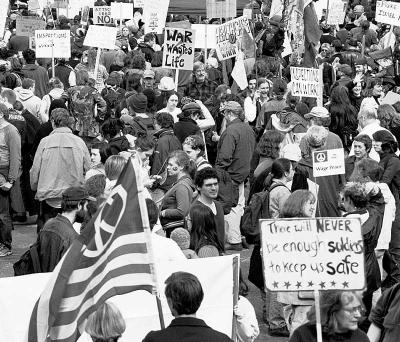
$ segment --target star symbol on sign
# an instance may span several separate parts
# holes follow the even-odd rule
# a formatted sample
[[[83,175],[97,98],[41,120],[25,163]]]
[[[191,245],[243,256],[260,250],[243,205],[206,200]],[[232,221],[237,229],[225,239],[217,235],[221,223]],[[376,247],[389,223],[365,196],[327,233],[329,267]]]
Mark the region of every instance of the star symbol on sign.
[[[278,282],[274,281],[276,282],[273,282],[273,286],[274,288],[278,288]]]
[[[289,282],[285,282],[284,285],[286,288],[287,290],[289,288],[291,284]]]
[[[325,288],[325,282],[322,282],[318,285],[320,285],[321,289]]]
[[[335,287],[336,286],[336,282],[334,281],[332,281],[331,284],[332,287]]]
[[[343,288],[348,288],[349,286],[348,287],[348,282],[344,281],[346,282],[341,283],[343,284]]]
[[[300,288],[301,286],[301,282],[298,281],[296,285],[297,288]]]
[[[308,282],[308,287],[313,287],[314,283],[311,281]]]

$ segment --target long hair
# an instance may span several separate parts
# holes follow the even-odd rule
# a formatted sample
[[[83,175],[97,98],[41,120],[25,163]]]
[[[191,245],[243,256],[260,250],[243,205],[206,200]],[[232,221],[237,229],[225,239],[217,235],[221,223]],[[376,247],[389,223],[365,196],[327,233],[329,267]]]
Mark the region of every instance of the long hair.
[[[281,133],[275,130],[269,130],[265,131],[260,140],[257,146],[257,150],[261,157],[268,157],[272,159],[275,159],[279,157],[280,149],[280,145],[284,139],[284,135]]]
[[[175,150],[169,154],[168,159],[169,160],[173,158],[176,160],[177,165],[183,168],[183,171],[193,179],[196,168],[195,164],[184,151],[180,150]]]
[[[329,109],[331,116],[331,123],[329,127],[331,131],[341,135],[342,130],[346,127],[357,128],[357,112],[356,108],[352,105],[349,98],[348,91],[347,87],[341,86],[339,85],[334,88],[331,93],[331,103]]]
[[[304,206],[307,201],[312,201],[314,204],[316,200],[312,192],[308,190],[296,190],[291,194],[285,202],[281,211],[280,217],[284,218],[301,217],[306,217],[304,210]]]
[[[291,167],[291,161],[285,158],[281,158],[277,159],[272,163],[271,170],[264,183],[267,189],[271,186],[273,179],[281,179],[285,174],[285,172],[289,172]]]
[[[210,208],[202,204],[193,205],[190,211],[190,215],[192,226],[190,233],[190,248],[194,250],[197,253],[199,249],[205,245],[214,245],[220,252],[223,251],[223,247],[220,242],[217,235],[217,230],[214,218],[214,215]]]

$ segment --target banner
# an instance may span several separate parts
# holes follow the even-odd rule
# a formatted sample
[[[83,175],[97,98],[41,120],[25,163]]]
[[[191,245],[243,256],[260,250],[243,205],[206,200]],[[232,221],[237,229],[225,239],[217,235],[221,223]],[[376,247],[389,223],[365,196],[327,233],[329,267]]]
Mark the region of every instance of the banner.
[[[174,28],[166,27],[164,37],[163,62],[163,67],[168,69],[185,70],[193,70],[194,48],[194,43],[195,35],[193,30],[180,28]]]
[[[206,13],[207,18],[211,19],[212,18],[234,18],[237,16],[236,12],[237,4],[236,0],[207,0],[206,7],[207,12]]]
[[[346,13],[347,5],[347,1],[337,0],[330,0],[329,5],[327,23],[329,25],[339,25],[344,23],[344,21]]]
[[[67,8],[68,4],[68,0],[52,0],[54,1],[51,6],[53,8]]]
[[[120,3],[112,2],[111,5],[111,17],[117,19],[133,19],[133,3]]]
[[[323,83],[322,85],[321,81],[322,77],[320,69],[313,68],[295,67],[290,67],[291,77],[291,90],[293,96],[301,96],[317,98],[321,95]]]
[[[36,30],[35,33],[36,57],[39,58],[69,58],[71,57],[70,30]]]
[[[237,55],[238,45],[240,49],[243,36],[243,30],[246,30],[250,37],[253,39],[249,22],[247,18],[242,16],[227,22],[221,25],[217,26],[216,31],[216,49],[219,60],[223,60],[228,59]]]
[[[168,11],[169,4],[169,0],[153,0],[149,1],[144,1],[142,21],[144,22],[144,32],[147,33],[152,32],[157,34],[161,34],[165,26],[166,18]]]
[[[102,24],[114,24],[111,13],[111,7],[109,6],[94,6],[93,9],[93,24],[97,25]]]
[[[325,176],[345,174],[344,149],[340,148],[338,149],[334,149],[319,151],[312,151],[313,165],[313,177],[321,177]]]
[[[377,22],[393,25],[398,26],[400,25],[400,3],[387,1],[377,1],[376,6],[376,15],[375,17]]]
[[[212,258],[193,259],[180,261],[157,263],[158,277],[161,293],[161,301],[163,309],[165,323],[167,327],[173,318],[170,312],[164,294],[164,282],[171,273],[178,271],[185,271],[197,275],[202,285],[204,293],[204,298],[197,315],[200,319],[204,319],[209,326],[230,336],[232,329],[233,298],[234,284],[233,279],[239,278],[234,272],[233,262],[238,262],[236,257],[232,255]],[[49,279],[51,273],[43,273],[24,276],[4,278],[0,278],[0,306],[7,309],[0,312],[0,326],[2,334],[2,341],[23,342],[26,334],[32,310],[38,298]],[[114,297],[110,299],[120,310],[126,322],[126,330],[118,342],[125,342],[142,341],[144,337],[149,331],[160,329],[157,307],[155,297],[145,291],[136,291],[123,295]],[[92,341],[87,335],[83,335],[78,341]]]
[[[292,218],[288,219],[260,220],[265,286],[271,291],[296,291],[327,290],[362,290],[365,284],[364,265],[364,249],[360,218]]]
[[[218,26],[217,25],[205,24],[192,24],[191,28],[195,31],[195,48],[198,48],[205,49],[203,48],[212,49],[216,48],[216,30]]]
[[[98,48],[109,49],[115,49],[115,45],[117,32],[117,28],[115,27],[102,26],[90,25],[88,31],[84,40],[84,46],[89,46]]]
[[[38,30],[44,30],[46,26],[46,24],[44,20],[38,18],[32,17],[17,17],[16,22],[16,35],[19,36],[26,36],[30,37],[35,35],[35,31]]]

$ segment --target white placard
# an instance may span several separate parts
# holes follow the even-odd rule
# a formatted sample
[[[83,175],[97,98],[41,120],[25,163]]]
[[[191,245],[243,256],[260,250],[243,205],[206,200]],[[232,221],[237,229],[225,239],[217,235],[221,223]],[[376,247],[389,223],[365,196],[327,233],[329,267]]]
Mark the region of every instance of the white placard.
[[[196,31],[195,32],[195,48],[199,48],[203,49],[205,48],[210,49],[214,49],[216,46],[216,31],[217,25],[205,24],[192,24],[192,30]]]
[[[271,18],[276,15],[278,15],[282,16],[282,15],[284,8],[284,1],[282,0],[272,0],[271,7],[270,11],[269,18]]]
[[[206,7],[206,14],[207,18],[235,18],[236,16],[236,12],[237,4],[236,0],[207,0]]]
[[[264,269],[264,276],[266,288],[272,291],[311,291],[315,289],[322,290],[362,290],[365,284],[364,265],[364,249],[360,218],[292,218],[288,219],[260,220],[261,234],[262,254]]]
[[[343,24],[345,18],[347,6],[347,1],[337,0],[330,0],[329,5],[327,23],[329,25],[337,25]]]
[[[291,76],[292,92],[292,96],[303,96],[317,98],[319,97],[322,88],[322,84],[320,84],[320,69],[312,68],[294,67],[290,67]]]
[[[6,19],[8,15],[9,1],[0,1],[0,37],[1,39],[4,35],[4,31],[6,22]]]
[[[30,37],[35,35],[35,31],[38,30],[44,30],[46,26],[46,24],[44,20],[38,18],[32,17],[17,17],[16,22],[16,35],[21,36],[26,36]]]
[[[144,6],[145,0],[134,0],[134,7],[137,8],[143,8]]]
[[[150,1],[145,1],[143,9],[143,14],[142,19],[144,23],[144,29],[145,33],[153,32],[157,34],[161,34],[165,26],[166,18],[168,10],[170,0],[152,0]]]
[[[166,27],[164,37],[163,62],[162,66],[169,69],[184,70],[193,70],[194,49],[194,45],[195,35],[194,31],[189,29],[179,28]]]
[[[248,18],[242,16],[227,22],[221,25],[217,26],[216,31],[216,49],[219,60],[223,60],[228,59],[237,55],[238,48],[241,44],[241,41],[243,37],[243,30],[246,30],[250,37],[253,38]]]
[[[319,151],[312,151],[313,165],[313,177],[321,177],[325,176],[345,174],[344,149],[340,148],[338,149],[334,149]]]
[[[115,45],[117,32],[117,27],[100,26],[94,25],[90,25],[84,41],[84,45],[98,48],[109,49],[115,49]]]
[[[400,24],[400,3],[387,1],[377,1],[376,6],[376,15],[375,17],[377,22],[379,22],[387,24],[399,26]]]
[[[111,14],[112,18],[119,19],[133,19],[133,3],[120,3],[112,2],[111,5]]]
[[[70,30],[36,30],[35,35],[36,57],[39,58],[70,58],[71,54],[70,34]]]
[[[28,10],[31,11],[35,11],[41,9],[40,5],[38,0],[29,0],[28,3]]]
[[[93,24],[97,25],[102,24],[113,24],[114,22],[111,13],[111,6],[96,6],[94,7],[93,8]]]

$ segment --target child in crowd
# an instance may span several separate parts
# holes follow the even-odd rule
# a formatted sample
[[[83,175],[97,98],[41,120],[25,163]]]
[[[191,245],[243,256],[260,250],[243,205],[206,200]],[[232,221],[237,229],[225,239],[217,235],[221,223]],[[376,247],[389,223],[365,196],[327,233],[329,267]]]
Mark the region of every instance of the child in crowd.
[[[176,228],[171,234],[170,238],[176,242],[183,252],[187,259],[191,259],[198,258],[197,254],[191,249],[189,248],[190,242],[190,236],[189,231],[183,228]]]

